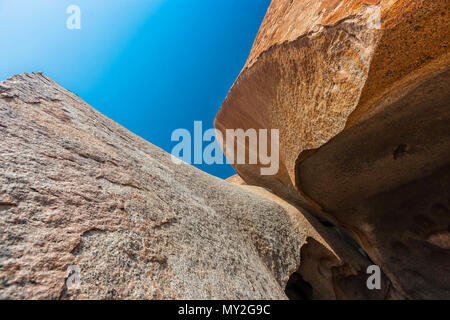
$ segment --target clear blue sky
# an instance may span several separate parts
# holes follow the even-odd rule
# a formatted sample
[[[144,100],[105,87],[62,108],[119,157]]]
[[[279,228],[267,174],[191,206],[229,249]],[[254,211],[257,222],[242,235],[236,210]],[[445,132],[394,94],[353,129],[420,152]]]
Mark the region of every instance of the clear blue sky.
[[[193,131],[193,120],[201,120],[205,129],[212,128],[214,117],[245,62],[270,0],[7,0],[0,0],[0,81],[16,73],[41,71],[75,93],[98,110],[140,136],[169,152],[177,143],[170,141],[172,131],[178,128],[185,128]],[[81,8],[81,30],[70,30],[66,28],[66,8],[73,3]],[[230,165],[200,165],[201,169],[219,177],[225,178],[235,173]]]

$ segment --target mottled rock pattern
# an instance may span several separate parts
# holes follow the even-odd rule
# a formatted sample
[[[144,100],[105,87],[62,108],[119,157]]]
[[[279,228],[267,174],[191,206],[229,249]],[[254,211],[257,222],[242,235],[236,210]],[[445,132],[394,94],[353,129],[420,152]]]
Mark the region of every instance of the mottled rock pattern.
[[[244,180],[238,175],[236,175],[238,174],[234,175],[226,179],[226,181],[237,185],[244,185],[246,184]]]
[[[264,187],[346,229],[376,264],[380,265],[398,290],[407,298],[450,298],[450,256],[449,173],[450,151],[449,71],[450,7],[448,1],[366,0],[327,1],[323,0],[273,0],[256,39],[250,57],[216,117],[215,127],[223,132],[227,129],[272,128],[280,130],[280,171],[274,176],[259,175],[261,165],[234,165],[235,169],[247,183]]]
[[[284,288],[290,275],[299,267],[301,246],[306,243],[306,233],[298,221],[299,217],[273,201],[204,173],[188,165],[175,165],[168,154],[121,127],[42,74],[16,75],[0,84],[0,299],[210,299],[286,299]],[[70,264],[81,268],[81,289],[73,291],[66,288],[67,269]]]
[[[100,113],[44,75],[35,73],[14,76],[0,84],[0,299],[287,299],[286,294],[293,299],[389,299],[400,297],[383,274],[381,290],[369,291],[366,286],[366,269],[371,263],[355,244],[350,242],[336,226],[327,225],[262,188],[251,186],[237,186],[206,174],[186,164],[176,165],[172,163],[170,155],[133,134]],[[79,266],[81,285],[79,289],[69,289],[67,283],[69,266]]]
[[[269,190],[255,186],[246,185],[245,181],[238,175],[234,175],[225,180],[259,194],[276,202],[296,216],[307,236],[306,243],[301,249],[301,263],[299,268],[291,277],[286,288],[289,298],[302,300],[307,299],[321,300],[352,299],[404,299],[383,274],[381,290],[372,291],[367,289],[366,282],[368,277],[367,267],[372,264],[359,246],[348,236],[344,230],[325,221],[320,221],[306,211],[298,208],[281,199]]]
[[[320,221],[307,212],[296,207],[283,200],[266,189],[254,186],[247,186],[243,185],[242,188],[250,190],[267,198],[277,203],[287,211],[298,217],[296,222],[306,235],[306,244],[302,246],[301,251],[300,265],[298,269],[291,277],[286,287],[286,292],[291,299],[337,300],[348,299],[354,300],[359,299],[403,299],[384,274],[381,275],[381,290],[369,290],[366,283],[368,278],[367,267],[372,264],[361,249],[349,238],[341,228]]]

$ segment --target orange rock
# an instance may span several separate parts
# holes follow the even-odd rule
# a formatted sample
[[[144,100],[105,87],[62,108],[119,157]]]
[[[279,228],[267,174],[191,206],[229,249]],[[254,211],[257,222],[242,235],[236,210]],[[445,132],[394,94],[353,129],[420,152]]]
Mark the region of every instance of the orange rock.
[[[369,290],[366,283],[368,278],[367,269],[371,263],[358,249],[339,227],[323,223],[304,210],[300,210],[267,190],[259,187],[244,185],[243,188],[276,203],[285,210],[293,223],[298,226],[305,239],[305,243],[300,249],[301,256],[299,269],[291,275],[286,287],[286,293],[292,300],[303,300],[307,299],[320,300],[339,300],[374,299],[378,300],[385,299],[404,299],[396,290],[384,274],[381,275],[381,285],[380,290]]]
[[[435,244],[448,238],[449,217],[448,212],[450,142],[449,81],[449,2],[444,0],[432,1],[387,0],[377,1],[274,0],[270,6],[254,44],[249,58],[216,117],[215,127],[223,132],[227,129],[280,129],[280,170],[275,176],[261,176],[258,169],[263,165],[234,165],[237,172],[249,183],[269,188],[277,194],[346,228],[405,296],[412,298],[450,297],[450,255],[446,249]]]
[[[227,181],[234,184],[241,185],[246,185],[245,181],[238,175],[234,175],[230,177],[225,180]]]

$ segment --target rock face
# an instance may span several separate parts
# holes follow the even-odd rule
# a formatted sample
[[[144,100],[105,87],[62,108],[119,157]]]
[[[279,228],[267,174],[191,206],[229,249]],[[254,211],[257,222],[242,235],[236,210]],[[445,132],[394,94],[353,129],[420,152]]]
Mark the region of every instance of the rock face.
[[[301,263],[299,268],[291,277],[286,287],[286,292],[289,298],[294,299],[333,300],[352,299],[404,299],[383,274],[381,290],[372,291],[367,289],[366,282],[368,278],[367,271],[368,266],[372,265],[365,255],[361,253],[361,249],[346,235],[345,230],[327,223],[320,221],[304,210],[300,210],[267,190],[259,187],[246,185],[245,181],[238,175],[230,176],[226,181],[243,187],[276,202],[288,211],[292,212],[292,216],[297,216],[302,230],[307,234],[306,243],[301,249]]]
[[[215,127],[224,133],[226,129],[280,129],[280,171],[274,176],[259,175],[261,165],[234,165],[237,172],[247,183],[271,189],[280,196],[346,229],[376,264],[380,266],[398,290],[407,298],[450,298],[450,198],[450,163],[449,57],[448,44],[450,36],[449,1],[365,0],[328,1],[324,0],[273,0],[256,39],[250,57],[216,117]]]
[[[230,177],[225,180],[233,184],[240,185],[244,185],[246,184],[244,180],[238,175],[234,175]]]
[[[287,211],[297,218],[297,222],[306,235],[306,242],[301,248],[300,267],[291,277],[286,287],[286,292],[291,299],[312,299],[317,300],[352,299],[404,299],[382,273],[380,290],[369,290],[367,286],[367,268],[372,264],[365,255],[360,252],[360,248],[347,237],[342,229],[328,224],[324,224],[305,211],[301,211],[297,208],[283,200],[267,190],[254,186],[244,186],[242,187],[277,203]]]
[[[75,96],[41,74],[27,74],[13,77],[0,84],[0,158],[0,221],[0,298],[72,298],[205,299],[209,298],[238,299],[285,299],[284,288],[290,274],[298,268],[301,246],[305,243],[306,235],[292,214],[273,202],[202,172],[188,165],[175,165],[168,154],[131,133],[99,113]],[[68,265],[76,265],[80,267],[81,290],[68,291],[65,283]]]
[[[175,165],[168,154],[121,127],[42,74],[15,75],[0,85],[0,299],[287,299],[285,292],[292,298],[391,298],[393,290],[388,279],[383,275],[383,290],[371,291],[366,288],[366,269],[370,262],[332,228],[323,226],[317,219],[301,211],[262,188],[232,185],[185,164]],[[80,286],[74,289],[67,283],[74,275],[67,272],[72,265],[79,274]]]
[[[246,65],[217,116],[215,126],[225,134],[226,129],[280,129],[280,171],[274,176],[260,176],[261,165],[234,165],[239,175],[226,182],[184,164],[173,164],[170,155],[121,127],[42,74],[17,75],[0,84],[0,299],[287,299],[369,299],[450,298],[450,204],[449,53],[449,1],[363,0],[273,0]],[[374,263],[382,268],[380,291],[367,289],[367,268]],[[74,274],[81,276],[75,289],[71,287]]]

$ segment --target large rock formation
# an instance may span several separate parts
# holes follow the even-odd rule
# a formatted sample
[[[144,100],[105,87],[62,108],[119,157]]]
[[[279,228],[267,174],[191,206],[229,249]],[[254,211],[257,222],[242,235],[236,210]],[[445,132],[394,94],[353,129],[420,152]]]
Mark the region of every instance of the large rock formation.
[[[250,57],[216,117],[215,127],[224,133],[226,129],[280,129],[280,171],[274,176],[259,175],[261,165],[234,165],[235,169],[247,183],[269,188],[282,197],[346,229],[376,264],[380,265],[398,290],[408,298],[450,298],[450,182],[449,43],[450,35],[449,2],[444,0],[347,0],[339,1],[317,0],[273,0],[256,39]]]
[[[380,299],[397,297],[388,280],[383,275],[382,290],[369,291],[366,285],[366,268],[372,263],[333,228],[322,225],[318,220],[290,205],[262,188],[237,186],[213,177],[186,164],[175,165],[168,154],[121,127],[42,74],[15,75],[0,85],[0,299],[124,299],[209,299],[285,299],[287,294],[293,298],[367,298]],[[73,277],[67,270],[80,271],[80,288],[67,287],[67,281]]]

